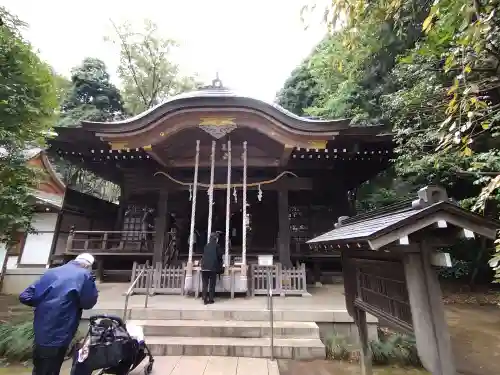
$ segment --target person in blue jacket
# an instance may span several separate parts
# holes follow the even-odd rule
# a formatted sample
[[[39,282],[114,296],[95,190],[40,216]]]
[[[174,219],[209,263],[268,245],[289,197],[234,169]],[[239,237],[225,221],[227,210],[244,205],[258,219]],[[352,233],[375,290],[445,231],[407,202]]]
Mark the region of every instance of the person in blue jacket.
[[[89,254],[81,254],[74,260],[62,266],[50,269],[37,281],[21,293],[19,297],[20,302],[28,306],[34,307],[34,325],[33,375],[59,375],[65,355],[78,328],[83,309],[92,309],[97,302],[98,292],[91,271],[95,258]]]

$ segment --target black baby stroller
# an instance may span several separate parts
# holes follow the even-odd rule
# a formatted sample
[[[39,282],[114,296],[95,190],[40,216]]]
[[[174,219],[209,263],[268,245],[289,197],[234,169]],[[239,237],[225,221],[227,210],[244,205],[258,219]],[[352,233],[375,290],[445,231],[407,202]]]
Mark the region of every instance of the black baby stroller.
[[[154,359],[143,338],[132,337],[122,319],[116,316],[100,315],[95,315],[90,318],[89,330],[80,348],[75,352],[71,375],[90,375],[96,370],[100,370],[99,375],[105,374],[126,375],[139,366],[144,359],[148,356],[148,362],[144,369],[144,374],[149,375],[152,371]]]

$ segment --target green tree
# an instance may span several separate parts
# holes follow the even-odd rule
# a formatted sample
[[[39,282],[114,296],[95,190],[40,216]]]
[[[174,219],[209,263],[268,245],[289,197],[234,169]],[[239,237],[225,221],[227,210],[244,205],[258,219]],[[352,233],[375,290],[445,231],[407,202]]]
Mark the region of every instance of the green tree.
[[[58,100],[60,105],[56,126],[77,126],[82,121],[109,121],[126,118],[126,114],[120,92],[117,87],[110,82],[110,77],[105,65],[101,60],[93,58],[85,58],[81,65],[72,69],[71,82],[64,77],[54,74]],[[56,170],[66,185],[81,192],[93,195],[104,199],[115,200],[119,193],[119,188],[112,184],[77,166],[70,163],[59,157],[55,157],[51,159]]]
[[[276,100],[279,105],[293,113],[300,116],[305,115],[304,110],[314,105],[319,93],[318,85],[309,68],[309,60],[307,59],[300,64],[297,68],[293,70],[289,78],[285,82],[283,88],[278,92]]]
[[[4,8],[0,7],[0,241],[12,241],[12,235],[16,229],[31,229],[30,224],[32,213],[30,202],[30,190],[36,183],[37,172],[26,165],[23,151],[30,147],[43,145],[43,136],[50,127],[57,103],[55,87],[51,70],[37,55],[30,44],[22,38],[19,28],[25,25]]]
[[[60,108],[66,99],[68,95],[68,94],[72,89],[72,81],[63,76],[54,72],[53,74],[54,82],[55,82],[56,94],[59,105]]]
[[[343,22],[343,28],[333,33],[329,42],[311,58],[311,71],[321,89],[316,106],[305,111],[329,117],[346,116],[353,117],[356,125],[383,123],[392,126],[397,143],[394,174],[416,188],[429,183],[438,183],[445,186],[453,197],[461,200],[462,206],[470,208],[482,208],[485,215],[498,216],[500,177],[499,143],[496,137],[500,110],[500,41],[499,0],[439,0],[432,3],[420,0],[376,1],[349,1],[333,0],[325,13],[328,22]],[[375,205],[388,199],[383,189],[369,189],[364,187],[367,205]],[[500,263],[500,254],[491,263],[497,268]]]
[[[63,85],[62,90],[66,92],[66,96],[62,102],[60,112],[59,126],[77,126],[82,120],[97,121],[109,121],[121,119],[126,116],[122,98],[120,92],[116,86],[111,83],[109,74],[103,61],[95,58],[85,58],[81,65],[72,69],[71,80],[72,84],[69,89]]]
[[[146,19],[143,30],[138,31],[133,29],[129,22],[119,26],[113,24],[117,37],[106,39],[120,48],[120,64],[118,68],[118,75],[121,81],[122,91],[127,109],[133,114],[138,114],[160,103],[173,95],[192,90],[200,85],[195,77],[185,76],[180,73],[179,65],[175,63],[172,54],[178,46],[177,42],[171,39],[163,38],[159,33],[157,25]]]

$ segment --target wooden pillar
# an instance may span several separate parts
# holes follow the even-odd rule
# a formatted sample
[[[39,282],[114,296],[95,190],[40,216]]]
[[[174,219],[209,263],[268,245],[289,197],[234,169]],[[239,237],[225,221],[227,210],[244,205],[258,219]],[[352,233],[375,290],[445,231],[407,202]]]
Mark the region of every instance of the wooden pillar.
[[[49,257],[47,263],[47,268],[50,268],[52,264],[52,260],[57,250],[57,245],[61,229],[61,226],[63,218],[63,213],[62,208],[58,213],[58,214],[54,230],[54,233],[51,245],[51,249],[49,253]],[[18,261],[19,262],[20,261],[20,257],[19,256]]]
[[[366,320],[366,313],[363,309],[356,308],[356,323],[358,330],[360,340],[361,352],[360,360],[361,366],[361,375],[373,375],[372,366],[372,355],[369,342],[367,321]]]
[[[288,267],[292,266],[290,251],[290,222],[289,218],[288,195],[288,190],[286,187],[278,190],[278,203],[279,225],[279,234],[278,239],[279,241],[278,245],[280,262],[283,266]]]
[[[452,354],[450,337],[445,317],[441,291],[437,276],[430,264],[430,256],[431,250],[425,243],[420,245],[420,253],[405,253],[404,263],[407,285],[411,307],[413,326],[416,338],[419,356],[425,368],[434,375],[457,375]]]
[[[104,282],[104,266],[103,259],[99,257],[96,258],[97,278],[99,281],[100,282]]]
[[[167,222],[168,206],[168,191],[162,189],[159,193],[159,197],[157,207],[157,217],[155,225],[155,237],[153,261],[153,267],[155,267],[157,263],[163,264],[163,255],[166,243]]]
[[[322,286],[321,277],[321,270],[320,261],[318,260],[314,260],[313,263],[313,273],[315,285],[318,287],[320,287]]]

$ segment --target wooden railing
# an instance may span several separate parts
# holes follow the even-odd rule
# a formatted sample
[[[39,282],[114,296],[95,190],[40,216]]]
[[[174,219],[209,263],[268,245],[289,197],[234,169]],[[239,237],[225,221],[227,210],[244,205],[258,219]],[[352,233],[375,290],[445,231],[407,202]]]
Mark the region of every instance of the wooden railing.
[[[306,272],[305,264],[303,263],[296,267],[286,268],[282,268],[281,283],[281,294],[289,295],[298,294],[302,295],[307,293]]]
[[[148,277],[152,277],[150,292],[154,294],[176,294],[180,295],[184,293],[185,270],[185,266],[171,266],[163,267],[159,262],[153,269],[147,264],[139,264],[135,261],[132,273],[132,280],[136,279],[144,269],[149,269],[139,279],[133,289],[133,293],[142,294],[146,293],[148,282]],[[297,267],[285,268],[279,263],[273,267],[271,277],[271,287],[273,294],[282,296],[289,295],[304,296],[308,295],[306,281],[306,269],[305,264],[298,265]],[[251,291],[252,295],[266,295],[268,292],[268,269],[255,264],[250,267],[250,275]]]
[[[144,264],[140,264],[134,261],[132,272],[132,279],[133,284],[131,285],[133,294],[144,294],[150,289],[151,293],[154,293],[154,275],[155,271],[150,265],[148,261]],[[150,284],[148,289],[148,283]]]
[[[133,288],[133,293],[140,294],[146,293],[148,284],[148,278],[150,278],[150,293],[155,294],[183,294],[185,274],[184,266],[172,267],[162,267],[162,264],[158,262],[154,268],[150,267],[148,262],[145,264],[141,264],[134,262],[131,281],[139,278]],[[147,270],[146,273],[142,271]]]
[[[77,231],[72,229],[69,234],[66,246],[66,252],[73,253],[83,252],[98,253],[125,253],[129,252],[134,253],[152,253],[154,244],[153,242],[154,232],[120,231]]]
[[[278,262],[271,270],[271,290],[274,295],[301,295],[303,296],[308,295],[307,289],[305,264],[302,264],[296,267],[285,268]],[[252,285],[251,287],[252,295],[263,295],[267,294],[269,290],[268,287],[268,268],[255,264],[251,266],[251,279]]]
[[[157,263],[155,270],[154,291],[159,294],[184,294],[185,269],[185,265],[177,266],[162,267],[161,263]]]

